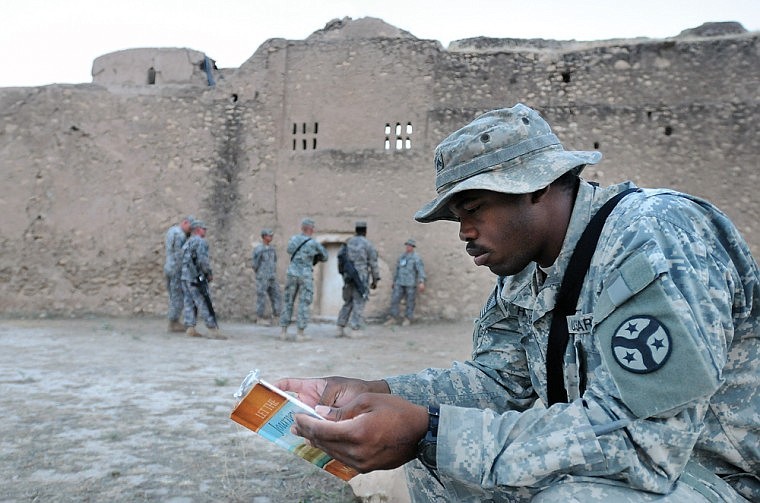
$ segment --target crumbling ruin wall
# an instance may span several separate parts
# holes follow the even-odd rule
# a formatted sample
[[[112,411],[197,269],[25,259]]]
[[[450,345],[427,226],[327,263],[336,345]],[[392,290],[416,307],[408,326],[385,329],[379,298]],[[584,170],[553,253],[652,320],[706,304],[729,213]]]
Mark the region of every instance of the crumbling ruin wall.
[[[128,85],[135,86],[156,85],[209,86],[209,75],[212,81],[216,81],[214,62],[208,58],[202,52],[184,48],[140,48],[119,51],[103,55],[95,59],[92,69],[93,83],[106,86],[113,85]]]
[[[475,268],[458,240],[456,223],[417,224],[411,215],[433,195],[432,150],[441,139],[486,110],[522,102],[541,110],[567,148],[602,150],[605,160],[584,174],[605,184],[629,178],[644,186],[670,186],[709,198],[723,208],[742,230],[756,253],[760,253],[760,202],[754,193],[758,180],[758,84],[760,80],[758,33],[599,43],[539,43],[477,39],[455,43],[447,52],[436,41],[381,37],[345,38],[332,33],[305,41],[269,40],[241,68],[223,71],[216,85],[82,85],[0,89],[0,144],[4,188],[0,202],[6,225],[0,237],[0,314],[55,315],[162,315],[167,305],[162,268],[164,231],[189,212],[207,221],[214,273],[214,298],[221,319],[253,317],[253,276],[248,261],[261,227],[275,228],[282,280],[288,260],[284,247],[303,216],[316,218],[318,236],[329,244],[352,234],[355,219],[369,221],[369,238],[378,246],[384,279],[370,301],[367,314],[379,317],[387,308],[393,266],[406,238],[416,237],[429,274],[428,289],[420,298],[418,312],[423,318],[473,316],[494,280],[487,270]],[[332,316],[323,300],[317,299],[315,315]],[[400,148],[396,148],[396,124],[400,126]],[[317,296],[333,295],[326,286]],[[318,268],[318,282],[328,271]]]

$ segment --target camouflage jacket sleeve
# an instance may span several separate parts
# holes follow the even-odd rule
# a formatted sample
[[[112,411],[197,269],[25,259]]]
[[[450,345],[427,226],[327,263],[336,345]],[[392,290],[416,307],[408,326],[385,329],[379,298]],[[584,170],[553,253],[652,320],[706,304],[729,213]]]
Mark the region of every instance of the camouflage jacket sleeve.
[[[380,275],[378,263],[378,254],[376,248],[370,242],[369,249],[369,263],[372,277],[374,281],[380,280]]]
[[[208,244],[205,239],[198,239],[196,246],[196,252],[197,256],[196,260],[199,270],[208,277],[212,277],[212,271],[210,263],[209,249]]]
[[[255,273],[257,272],[261,264],[263,248],[260,244],[253,248],[252,257],[252,267]]]
[[[320,243],[315,240],[314,245],[315,252],[312,256],[319,255],[318,262],[327,262],[328,258],[328,253],[325,247]]]
[[[416,275],[417,277],[417,283],[424,283],[426,280],[426,276],[423,261],[419,255],[415,253],[414,255]]]
[[[180,268],[182,263],[182,247],[186,240],[185,235],[178,226],[172,226],[167,232],[165,238],[165,274],[171,274]]]

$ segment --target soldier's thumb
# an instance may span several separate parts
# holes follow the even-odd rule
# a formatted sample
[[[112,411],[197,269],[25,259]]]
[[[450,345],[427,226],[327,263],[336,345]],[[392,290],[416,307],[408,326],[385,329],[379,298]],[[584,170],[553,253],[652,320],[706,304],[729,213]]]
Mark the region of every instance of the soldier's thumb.
[[[333,421],[338,421],[342,418],[340,416],[342,415],[339,408],[335,408],[324,405],[318,405],[314,407],[317,414],[326,419]]]

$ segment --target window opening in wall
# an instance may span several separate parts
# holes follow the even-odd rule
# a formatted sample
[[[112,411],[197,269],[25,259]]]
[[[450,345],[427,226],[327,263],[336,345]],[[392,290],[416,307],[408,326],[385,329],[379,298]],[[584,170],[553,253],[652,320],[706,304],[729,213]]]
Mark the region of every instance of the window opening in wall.
[[[598,142],[594,142],[593,147],[596,150],[598,150],[600,146],[600,143]]]
[[[319,122],[300,122],[302,123],[294,122],[292,124],[292,135],[294,136],[292,140],[292,150],[298,150],[299,146],[303,150],[317,150],[317,136],[319,129]],[[309,131],[313,129],[313,133]]]
[[[569,83],[571,79],[571,75],[570,72],[562,72],[561,76],[564,83]]]
[[[667,136],[668,136],[672,135],[673,131],[673,128],[670,126],[666,126],[664,130],[664,134]]]
[[[153,66],[148,69],[147,76],[147,81],[148,85],[153,85],[155,84],[156,72]]]
[[[405,123],[400,121],[395,123],[391,122],[384,123],[384,138],[383,147],[385,151],[394,150],[410,150],[412,147],[412,140],[413,126],[411,120]]]

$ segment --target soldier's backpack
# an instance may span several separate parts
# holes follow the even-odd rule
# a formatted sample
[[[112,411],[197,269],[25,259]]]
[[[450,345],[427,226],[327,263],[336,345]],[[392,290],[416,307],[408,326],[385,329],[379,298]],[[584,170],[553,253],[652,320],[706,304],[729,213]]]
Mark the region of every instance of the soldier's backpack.
[[[367,297],[368,293],[367,287],[362,281],[360,276],[352,260],[348,257],[347,244],[342,244],[337,256],[338,266],[338,271],[343,276],[345,283],[352,283],[360,295],[365,298]]]
[[[346,271],[346,262],[349,261],[348,256],[347,250],[347,246],[344,242],[340,248],[337,256],[337,260],[338,272],[343,275]]]

